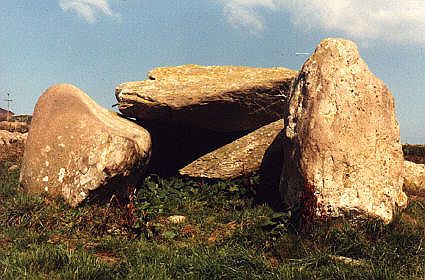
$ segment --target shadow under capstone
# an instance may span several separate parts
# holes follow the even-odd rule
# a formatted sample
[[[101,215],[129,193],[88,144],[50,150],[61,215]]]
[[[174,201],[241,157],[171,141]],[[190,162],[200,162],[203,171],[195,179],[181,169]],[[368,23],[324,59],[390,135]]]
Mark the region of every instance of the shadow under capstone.
[[[148,171],[148,173],[152,173],[166,177],[179,175],[178,170],[200,157],[247,134],[252,131],[234,132],[219,132],[202,129],[195,127],[176,123],[172,123],[152,121],[136,121],[136,123],[142,126],[150,132],[152,140],[152,156]]]

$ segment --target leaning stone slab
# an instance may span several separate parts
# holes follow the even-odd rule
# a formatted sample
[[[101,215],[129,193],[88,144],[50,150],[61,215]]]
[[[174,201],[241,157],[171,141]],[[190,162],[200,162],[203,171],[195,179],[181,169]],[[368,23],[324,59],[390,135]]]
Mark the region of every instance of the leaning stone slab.
[[[149,133],[143,128],[126,120],[96,104],[92,99],[79,89],[74,86],[65,84],[50,87],[39,99],[35,108],[31,127],[26,144],[21,173],[21,183],[25,189],[33,193],[47,192],[55,196],[62,196],[71,206],[75,206],[87,199],[108,199],[113,193],[119,198],[128,195],[129,188],[134,187],[139,179],[149,160],[151,151],[151,141]]]
[[[417,192],[418,191],[424,191],[425,189],[425,164],[417,164],[413,162],[408,161],[404,161],[404,185],[403,187],[405,190]]]
[[[212,66],[185,65],[181,66],[157,68],[148,73],[148,80],[135,82],[129,82],[121,84],[116,88],[116,97],[119,103],[119,109],[124,115],[142,120],[149,120],[175,122],[197,126],[201,128],[224,132],[239,131],[254,129],[282,118],[285,98],[288,93],[290,84],[297,72],[282,67],[270,68],[259,68],[236,66]]]
[[[273,149],[272,145],[283,129],[283,120],[279,120],[262,127],[230,143],[202,156],[183,168],[179,170],[180,174],[192,177],[215,179],[230,179],[242,176],[246,176],[251,174],[256,171],[259,171],[266,155],[269,150]],[[282,139],[278,139],[280,143],[276,143],[280,148]]]
[[[397,207],[406,207],[407,197],[402,190],[403,182],[402,172],[404,163],[398,123],[396,119],[393,96],[383,82],[373,75],[359,55],[357,47],[353,42],[341,39],[326,39],[320,43],[312,56],[306,61],[294,83],[289,100],[288,114],[285,118],[285,153],[281,184],[285,207],[300,210],[309,215],[321,218],[344,216],[356,218],[377,218],[386,223],[390,222]]]

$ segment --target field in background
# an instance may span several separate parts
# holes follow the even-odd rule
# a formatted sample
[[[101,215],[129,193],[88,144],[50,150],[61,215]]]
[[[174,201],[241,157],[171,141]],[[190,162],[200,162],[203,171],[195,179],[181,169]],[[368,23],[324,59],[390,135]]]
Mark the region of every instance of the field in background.
[[[25,195],[18,187],[19,170],[8,171],[8,166],[0,165],[0,279],[247,279],[425,279],[425,197],[411,194],[408,210],[397,216],[395,221],[386,227],[377,222],[362,222],[355,226],[342,220],[304,225],[291,225],[290,214],[280,212],[270,207],[256,176],[235,181],[193,181],[181,178],[161,178],[154,175],[148,176],[130,204],[122,205],[113,200],[104,206],[88,205],[74,209],[68,207],[62,201],[45,196]],[[180,224],[172,223],[169,218],[173,215],[181,215],[187,218]]]

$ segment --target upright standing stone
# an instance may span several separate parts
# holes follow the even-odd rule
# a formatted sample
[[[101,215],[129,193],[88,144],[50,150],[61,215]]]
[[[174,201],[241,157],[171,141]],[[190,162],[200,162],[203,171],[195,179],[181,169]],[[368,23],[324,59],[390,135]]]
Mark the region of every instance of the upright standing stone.
[[[130,188],[135,186],[147,164],[149,160],[151,151],[151,141],[149,133],[143,128],[105,109],[97,104],[83,92],[74,86],[66,84],[50,87],[39,99],[36,105],[30,130],[26,144],[21,173],[21,183],[28,191],[36,193],[47,192],[55,196],[62,196],[70,205],[75,206],[87,198],[104,197],[112,195],[125,196]]]
[[[321,217],[335,217],[352,213],[355,217],[376,217],[387,223],[392,220],[396,206],[405,207],[407,202],[406,196],[402,190],[403,180],[402,174],[403,166],[403,156],[399,133],[399,128],[395,114],[393,97],[383,82],[373,75],[364,61],[360,58],[356,45],[351,41],[340,39],[326,39],[320,43],[312,56],[306,61],[294,83],[290,95],[288,113],[286,119],[284,166],[281,181],[281,189],[286,208],[299,208],[311,215]]]

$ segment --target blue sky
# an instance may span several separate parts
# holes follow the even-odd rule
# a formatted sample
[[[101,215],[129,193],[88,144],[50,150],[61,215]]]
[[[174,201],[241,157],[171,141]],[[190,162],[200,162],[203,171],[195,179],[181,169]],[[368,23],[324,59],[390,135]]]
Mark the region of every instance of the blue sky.
[[[282,66],[298,70],[305,60],[306,56],[296,56],[295,52],[312,52],[321,39],[328,37],[345,37],[359,44],[360,52],[372,71],[386,83],[395,97],[397,113],[401,129],[402,142],[425,143],[424,107],[425,97],[425,1],[333,0],[196,0],[191,1],[179,0],[156,1],[134,0],[53,0],[39,1],[19,0],[5,1],[0,4],[0,42],[2,50],[0,54],[0,107],[6,107],[6,92],[11,91],[13,99],[12,110],[17,113],[31,113],[37,99],[46,88],[57,83],[72,83],[84,90],[99,103],[108,108],[115,103],[114,88],[121,82],[145,79],[147,71],[155,67],[193,63],[205,65],[244,65],[262,67]]]

